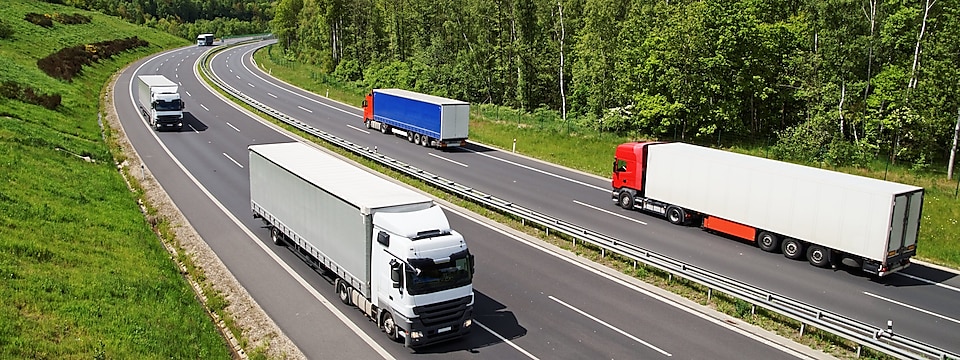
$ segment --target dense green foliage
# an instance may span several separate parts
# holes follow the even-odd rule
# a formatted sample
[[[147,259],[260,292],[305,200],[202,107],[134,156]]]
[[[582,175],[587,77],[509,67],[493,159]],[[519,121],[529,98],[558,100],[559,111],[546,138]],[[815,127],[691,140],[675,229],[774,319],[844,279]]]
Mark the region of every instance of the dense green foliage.
[[[99,93],[112,74],[130,62],[155,52],[189,44],[183,40],[99,14],[82,12],[91,22],[68,25],[55,21],[50,29],[25,21],[26,13],[75,13],[76,9],[29,0],[5,0],[0,12],[0,20],[12,27],[12,37],[0,40],[0,82],[8,88],[32,88],[37,92],[63,95],[61,105],[50,109],[16,99],[0,98],[0,300],[0,359],[142,359],[229,358],[231,353],[210,318],[139,210],[136,194],[130,192],[114,164],[111,152],[98,127]],[[37,60],[64,48],[136,36],[151,44],[90,65],[70,83],[51,78],[37,68]]]
[[[213,33],[219,37],[235,35],[262,33],[267,31],[267,23],[272,17],[271,2],[267,0],[251,0],[243,1],[221,0],[44,0],[53,3],[59,3],[84,9],[92,10],[115,16],[136,24],[142,24],[159,29],[186,39],[195,39],[199,33]]]
[[[957,96],[960,73],[956,64],[960,50],[960,7],[957,0],[698,0],[670,1],[560,0],[431,1],[423,0],[278,0],[271,28],[290,59],[314,64],[343,81],[360,81],[366,87],[400,87],[474,102],[505,105],[531,112],[543,108],[574,115],[565,121],[626,135],[708,142],[721,135],[740,143],[782,143],[775,154],[782,158],[835,163],[863,164],[865,159],[883,156],[923,167],[946,158],[960,104]]]

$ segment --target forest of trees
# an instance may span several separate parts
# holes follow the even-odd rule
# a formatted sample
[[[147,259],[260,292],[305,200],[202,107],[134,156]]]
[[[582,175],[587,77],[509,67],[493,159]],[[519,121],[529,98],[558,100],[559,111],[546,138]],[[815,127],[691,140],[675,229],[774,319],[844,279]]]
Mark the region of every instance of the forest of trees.
[[[628,135],[672,137],[694,141],[727,133],[757,142],[775,143],[781,157],[858,164],[881,155],[921,167],[947,159],[960,109],[957,96],[960,83],[960,0],[493,0],[277,0],[271,27],[288,59],[318,64],[328,73],[344,81],[357,81],[368,87],[400,87],[473,102],[506,105],[529,111],[555,110],[564,119]]]
[[[268,0],[248,0],[244,1],[222,0],[43,0],[48,2],[57,3],[116,16],[133,23],[146,25],[191,40],[201,33],[213,33],[219,36],[239,35],[269,32],[269,22],[272,17],[272,3]]]

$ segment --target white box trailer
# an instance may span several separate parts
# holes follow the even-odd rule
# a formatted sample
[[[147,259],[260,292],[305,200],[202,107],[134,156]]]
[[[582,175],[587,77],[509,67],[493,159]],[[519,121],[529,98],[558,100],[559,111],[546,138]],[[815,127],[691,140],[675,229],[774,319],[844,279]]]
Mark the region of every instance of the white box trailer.
[[[148,123],[156,130],[173,129],[178,131],[182,128],[184,103],[180,97],[178,84],[161,75],[141,75],[137,77],[138,89],[138,105],[141,111],[147,118]]]
[[[759,246],[769,251],[782,251],[789,257],[803,257],[805,248],[808,259],[815,265],[822,266],[844,257],[856,260],[865,271],[883,275],[907,266],[916,249],[924,191],[918,187],[681,143],[627,143],[625,154],[639,148],[642,155],[640,174],[641,180],[634,199],[637,205],[668,216],[667,208],[672,207],[683,214],[682,218],[700,214],[704,227],[753,241],[764,241]],[[832,253],[811,254],[811,249],[823,249]],[[615,179],[615,199],[623,189],[617,187]],[[629,157],[618,149],[618,159]],[[615,171],[615,177],[627,174]]]
[[[472,321],[473,292],[472,287],[473,259],[462,236],[451,228],[441,208],[428,197],[387,180],[310,146],[295,142],[249,146],[249,162],[251,205],[254,216],[262,219],[270,228],[274,243],[291,245],[308,262],[322,266],[335,275],[336,287],[342,301],[357,306],[380,325],[392,339],[404,339],[407,346],[420,346],[456,338],[468,332]]]

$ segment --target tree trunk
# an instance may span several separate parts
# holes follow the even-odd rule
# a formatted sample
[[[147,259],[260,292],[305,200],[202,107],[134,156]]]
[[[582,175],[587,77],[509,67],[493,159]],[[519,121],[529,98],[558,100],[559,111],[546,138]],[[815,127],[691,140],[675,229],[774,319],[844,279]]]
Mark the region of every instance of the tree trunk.
[[[955,157],[957,149],[958,141],[958,136],[960,136],[960,106],[958,106],[958,115],[957,122],[955,128],[955,132],[953,140],[953,144],[951,148],[948,167],[948,180],[952,180],[953,171],[954,169]]]
[[[563,122],[566,123],[566,98],[564,86],[564,47],[565,31],[563,21],[562,4],[558,0],[558,8],[561,33],[559,39],[560,50],[559,53],[560,57],[559,76],[559,88],[562,104],[561,113]]]
[[[933,7],[937,0],[925,0],[924,12],[915,48],[914,59],[911,72],[911,78],[908,85],[908,89],[916,88],[917,82],[917,74],[919,67],[919,57],[922,38],[925,32],[930,9]]]

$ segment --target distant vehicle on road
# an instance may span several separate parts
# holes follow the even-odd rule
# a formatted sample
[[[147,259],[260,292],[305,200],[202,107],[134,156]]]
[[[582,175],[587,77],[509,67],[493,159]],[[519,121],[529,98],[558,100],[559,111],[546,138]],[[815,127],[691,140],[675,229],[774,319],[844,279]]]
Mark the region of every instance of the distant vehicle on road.
[[[197,36],[197,46],[212,46],[214,42],[215,38],[214,34],[201,34]]]
[[[178,91],[179,86],[175,83],[162,75],[141,75],[137,77],[138,87],[138,105],[141,111],[148,119],[148,123],[156,130],[171,129],[179,131],[183,124],[183,114],[184,104]]]

